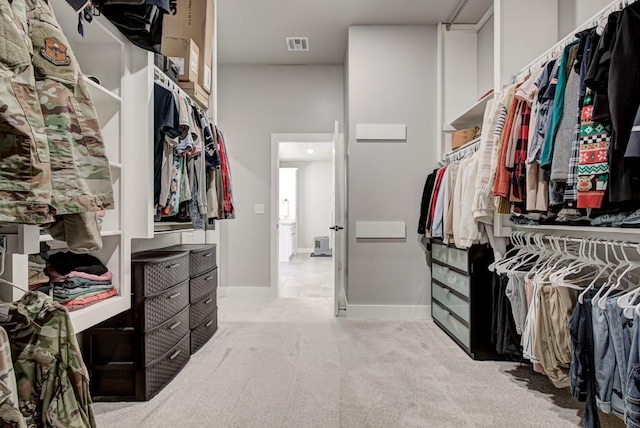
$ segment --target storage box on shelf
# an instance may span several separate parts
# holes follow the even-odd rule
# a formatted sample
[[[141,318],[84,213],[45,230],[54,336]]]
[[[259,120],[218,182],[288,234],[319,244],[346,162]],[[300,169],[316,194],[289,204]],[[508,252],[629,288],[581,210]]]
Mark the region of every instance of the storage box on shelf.
[[[479,360],[499,359],[491,340],[492,300],[490,291],[491,277],[487,267],[493,260],[493,253],[489,247],[477,245],[467,251],[435,241],[432,244],[432,315],[434,322],[448,334],[460,347],[474,359]]]
[[[208,95],[211,91],[212,83],[212,68],[215,18],[214,15],[214,0],[200,0],[196,1],[185,2],[183,7],[178,7],[176,15],[166,15],[163,24],[163,36],[168,37],[188,39],[192,39],[199,48],[200,52],[200,57],[198,75],[198,84]]]

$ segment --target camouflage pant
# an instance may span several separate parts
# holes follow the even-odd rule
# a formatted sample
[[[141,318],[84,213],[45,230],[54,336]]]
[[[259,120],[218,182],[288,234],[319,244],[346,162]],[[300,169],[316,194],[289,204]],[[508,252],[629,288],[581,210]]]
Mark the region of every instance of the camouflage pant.
[[[114,202],[110,171],[96,111],[91,101],[87,86],[82,78],[77,61],[47,2],[42,0],[0,0],[0,23],[5,34],[0,35],[0,156],[0,221],[40,224],[52,221],[54,215],[85,213],[111,208]]]

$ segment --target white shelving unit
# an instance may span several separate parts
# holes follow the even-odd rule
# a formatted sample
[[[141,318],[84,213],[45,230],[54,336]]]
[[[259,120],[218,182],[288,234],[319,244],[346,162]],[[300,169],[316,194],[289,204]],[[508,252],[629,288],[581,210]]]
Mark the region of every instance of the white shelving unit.
[[[49,2],[84,74],[82,78],[88,86],[100,123],[111,173],[114,191],[115,207],[105,213],[101,225],[103,249],[95,255],[112,271],[119,295],[71,314],[76,332],[80,332],[129,309],[131,305],[131,252],[182,243],[219,242],[219,231],[194,231],[191,223],[154,223],[153,193],[154,189],[154,55],[133,45],[103,16],[94,17],[93,23],[85,24],[85,37],[77,33],[78,16],[64,0]],[[40,253],[40,243],[45,243],[55,251],[67,251],[66,243],[55,240],[38,226],[12,225],[0,227],[0,234],[7,237],[5,268],[2,278],[16,284],[20,289],[0,284],[0,300],[17,301],[28,287],[28,255]],[[208,113],[215,124],[216,88],[216,73],[214,73],[210,101],[212,108]],[[87,77],[96,76],[100,84]]]
[[[124,105],[121,95],[125,90],[130,51],[136,49],[103,17],[96,17],[92,23],[86,25],[86,37],[81,37],[76,31],[78,17],[64,1],[51,2],[54,12],[85,75],[81,77],[87,85],[97,112],[110,165],[115,203],[114,209],[106,211],[102,221],[103,250],[94,255],[102,261],[113,274],[113,282],[119,295],[81,310],[70,312],[76,332],[80,332],[131,307],[130,243],[126,236],[124,224],[124,201],[126,174],[125,158],[123,154],[125,141],[133,141],[124,123]],[[66,243],[55,240],[39,227],[22,225],[7,228],[7,254],[4,259],[6,267],[3,277],[23,289],[28,289],[28,255],[40,253],[40,243],[47,243],[54,251],[67,251]],[[0,299],[10,302],[19,299],[24,292],[20,289],[1,286]],[[100,81],[100,86],[86,75],[96,76]]]
[[[443,132],[451,132],[462,129],[475,127],[482,124],[483,116],[487,105],[490,100],[494,98],[494,94],[492,93],[479,100],[454,119],[448,124],[444,124],[443,128]]]

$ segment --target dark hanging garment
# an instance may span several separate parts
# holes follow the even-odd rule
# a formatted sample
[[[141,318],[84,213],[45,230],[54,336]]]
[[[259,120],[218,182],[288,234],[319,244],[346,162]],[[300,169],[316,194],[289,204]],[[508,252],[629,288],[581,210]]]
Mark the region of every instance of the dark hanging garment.
[[[611,116],[612,132],[612,143],[609,154],[611,174],[609,200],[613,202],[621,202],[638,199],[640,195],[640,146],[634,138],[634,144],[629,144],[632,130],[640,102],[640,3],[634,3],[620,12],[614,44],[611,50],[611,57],[608,84],[609,107]]]
[[[164,14],[169,7],[168,0],[162,2],[158,0],[154,1],[144,2],[144,4],[132,4],[129,2],[113,1],[107,1],[103,0],[101,3],[101,11],[132,43],[141,48],[156,53],[161,53],[161,46]],[[161,6],[155,5],[161,2]]]
[[[418,234],[424,235],[426,232],[426,226],[430,203],[432,193],[435,185],[436,171],[434,171],[427,177],[423,191],[421,206],[418,229]]]
[[[628,143],[637,110],[640,105],[640,3],[635,3],[622,10],[615,44],[611,55],[610,76],[608,86],[611,118],[616,137],[616,149],[625,149],[625,157],[640,157],[640,146],[629,146]]]
[[[497,352],[504,357],[513,361],[522,361],[523,357],[521,343],[521,337],[517,332],[516,324],[513,315],[511,303],[506,295],[506,291],[509,279],[506,275],[499,275],[494,273],[492,284],[492,300],[493,304],[492,313],[492,342],[495,346]]]
[[[594,94],[594,106],[593,119],[602,122],[610,122],[608,91],[611,59],[617,35],[620,16],[620,12],[615,12],[610,15],[603,33],[602,37],[595,36],[595,40],[594,45],[585,79],[585,85],[593,90]]]

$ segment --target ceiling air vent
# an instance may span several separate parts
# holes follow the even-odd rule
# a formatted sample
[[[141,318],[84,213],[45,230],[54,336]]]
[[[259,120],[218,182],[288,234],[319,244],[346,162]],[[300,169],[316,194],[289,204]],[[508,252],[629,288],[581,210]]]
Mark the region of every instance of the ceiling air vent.
[[[309,51],[309,42],[308,37],[287,37],[286,40],[289,51]]]

